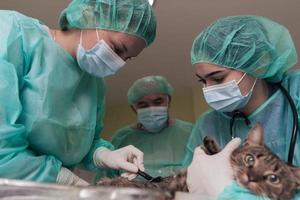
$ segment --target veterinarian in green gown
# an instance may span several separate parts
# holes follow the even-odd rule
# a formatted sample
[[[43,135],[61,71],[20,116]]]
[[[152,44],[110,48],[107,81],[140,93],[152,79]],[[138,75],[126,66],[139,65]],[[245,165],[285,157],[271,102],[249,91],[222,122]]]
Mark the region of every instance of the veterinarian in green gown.
[[[144,157],[145,171],[154,176],[167,176],[182,168],[182,160],[184,156],[184,149],[187,143],[188,138],[193,128],[193,124],[188,122],[177,119],[171,119],[169,112],[171,101],[171,97],[173,89],[169,82],[163,76],[149,76],[136,80],[129,89],[127,94],[129,104],[137,116],[137,122],[120,129],[115,133],[112,139],[112,143],[117,149],[131,144],[144,152]]]
[[[0,178],[29,180],[43,182],[57,182],[63,184],[87,185],[86,183],[67,169],[80,163],[90,170],[96,170],[102,167],[107,167],[135,172],[142,167],[141,163],[135,165],[128,162],[129,158],[133,156],[143,162],[143,153],[132,147],[115,150],[110,143],[100,138],[99,135],[103,127],[103,118],[105,107],[105,85],[102,77],[113,74],[125,64],[126,59],[136,56],[154,41],[156,29],[156,21],[152,9],[147,0],[124,0],[120,1],[108,0],[73,0],[60,16],[60,25],[62,30],[51,30],[37,20],[13,11],[0,11],[0,146]],[[116,45],[122,42],[120,38],[124,39],[123,44],[128,48],[128,52],[124,52]],[[89,52],[85,50],[88,45]]]
[[[286,72],[297,63],[297,53],[293,42],[288,30],[283,26],[266,18],[258,16],[232,16],[217,20],[198,35],[194,41],[191,52],[191,60],[196,69],[196,74],[204,84],[203,91],[206,101],[213,109],[202,115],[198,120],[193,130],[187,146],[184,165],[189,165],[192,160],[194,149],[200,144],[206,135],[212,136],[223,147],[232,139],[230,124],[234,117],[233,132],[235,137],[245,139],[252,125],[260,122],[264,129],[265,144],[282,159],[287,161],[293,123],[293,117],[290,105],[286,97],[275,83],[280,83],[288,91],[296,105],[299,115],[300,111],[300,71],[297,70]],[[250,193],[234,184],[231,188],[226,188],[223,193],[219,195],[219,199],[249,199]],[[294,165],[300,165],[300,137],[298,134],[293,162]],[[255,199],[253,194],[251,199]]]

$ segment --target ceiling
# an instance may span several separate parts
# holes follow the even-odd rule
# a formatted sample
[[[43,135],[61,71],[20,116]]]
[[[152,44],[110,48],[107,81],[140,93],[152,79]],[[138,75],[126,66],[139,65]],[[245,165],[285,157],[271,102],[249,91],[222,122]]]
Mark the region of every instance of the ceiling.
[[[221,17],[230,15],[251,14],[266,16],[286,26],[290,31],[294,39],[297,49],[300,49],[300,4],[299,0],[247,0],[180,0],[157,0],[155,10],[158,22],[157,37],[155,43],[145,50],[136,58],[128,62],[126,66],[116,75],[107,79],[108,89],[108,102],[119,103],[126,101],[126,96],[127,90],[134,80],[147,75],[158,74],[165,76],[171,83],[178,94],[194,86],[198,83],[194,77],[193,69],[190,63],[190,49],[193,40],[202,29],[215,20]],[[50,27],[57,27],[57,19],[61,10],[68,4],[69,0],[22,0],[0,0],[0,9],[8,9],[17,10],[41,20]]]

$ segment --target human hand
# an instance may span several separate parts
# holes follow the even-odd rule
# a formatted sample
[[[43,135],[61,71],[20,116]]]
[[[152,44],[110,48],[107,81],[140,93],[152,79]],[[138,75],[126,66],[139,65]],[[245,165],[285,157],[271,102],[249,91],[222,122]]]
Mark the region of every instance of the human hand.
[[[106,167],[114,169],[121,169],[126,171],[128,172],[121,175],[131,180],[137,176],[137,174],[136,174],[139,168],[142,172],[143,171],[145,170],[143,163],[143,152],[131,145],[112,151],[106,148],[102,147],[101,147],[95,151],[94,156],[94,160],[97,166],[102,167]]]
[[[233,172],[230,163],[230,158],[232,151],[236,149],[241,143],[241,138],[235,138],[229,142],[222,151],[214,155],[207,155],[199,146],[195,149],[193,158],[192,162],[188,168],[187,173],[187,182],[188,188],[190,193],[194,193],[203,195],[211,197],[217,197],[224,189],[228,185],[233,181]]]

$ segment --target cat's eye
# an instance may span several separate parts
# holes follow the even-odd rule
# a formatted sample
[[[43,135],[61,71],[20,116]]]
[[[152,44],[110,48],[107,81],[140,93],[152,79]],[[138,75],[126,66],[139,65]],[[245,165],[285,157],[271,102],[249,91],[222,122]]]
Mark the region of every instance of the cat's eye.
[[[248,154],[244,157],[244,160],[246,164],[247,167],[252,167],[254,164],[255,160],[253,156]]]
[[[273,174],[270,174],[266,176],[266,180],[271,183],[274,184],[278,184],[280,181],[279,177],[277,175]]]

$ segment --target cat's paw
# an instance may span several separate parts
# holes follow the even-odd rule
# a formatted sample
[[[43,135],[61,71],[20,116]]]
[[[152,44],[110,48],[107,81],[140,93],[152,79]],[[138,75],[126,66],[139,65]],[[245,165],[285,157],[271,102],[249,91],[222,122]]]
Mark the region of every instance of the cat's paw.
[[[203,146],[200,147],[205,151],[205,153],[209,155],[213,155],[220,152],[221,150],[221,149],[217,143],[213,138],[209,136],[205,136],[203,140]]]

